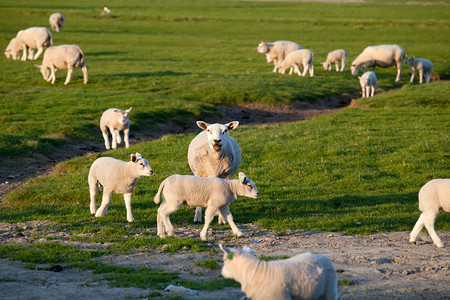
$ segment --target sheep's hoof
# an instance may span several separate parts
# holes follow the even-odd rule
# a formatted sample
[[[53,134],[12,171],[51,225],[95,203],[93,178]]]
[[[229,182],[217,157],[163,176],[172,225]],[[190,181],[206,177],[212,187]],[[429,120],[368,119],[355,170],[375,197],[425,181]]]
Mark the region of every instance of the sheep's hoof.
[[[197,225],[202,224],[202,221],[200,221],[194,220],[193,224]]]

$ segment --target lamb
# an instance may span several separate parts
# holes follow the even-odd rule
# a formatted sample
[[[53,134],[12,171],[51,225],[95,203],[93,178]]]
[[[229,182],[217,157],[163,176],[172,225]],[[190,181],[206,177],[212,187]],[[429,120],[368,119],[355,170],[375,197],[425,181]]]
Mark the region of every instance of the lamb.
[[[148,160],[143,158],[140,153],[131,154],[131,161],[126,162],[110,157],[102,157],[96,160],[91,166],[89,173],[88,179],[90,194],[90,213],[96,217],[106,216],[112,193],[118,193],[123,194],[127,213],[127,222],[133,222],[134,220],[131,209],[131,198],[137,179],[143,176],[149,176],[153,174],[153,171],[149,164]],[[103,194],[101,206],[96,210],[97,183],[103,187]]]
[[[433,66],[432,62],[426,59],[423,59],[411,57],[406,57],[406,61],[405,63],[411,66],[411,77],[410,81],[412,84],[416,72],[419,71],[419,83],[422,84],[424,76],[425,76],[425,80],[427,84],[431,81],[431,77],[433,70]]]
[[[291,68],[290,74],[292,74],[292,67],[296,73],[300,76],[305,76],[309,68],[310,77],[313,77],[314,73],[313,58],[313,54],[310,50],[306,49],[300,49],[302,50],[297,50],[289,53],[284,60],[281,65],[279,72],[282,74],[284,74],[287,68]],[[299,66],[304,65],[303,73],[300,73]]]
[[[10,52],[13,59],[18,59],[19,53],[22,49],[23,52],[21,60],[26,62],[27,58],[27,49],[29,52],[28,60],[36,60],[43,51],[43,47],[49,47],[53,45],[52,36],[50,32],[47,28],[43,27],[32,27],[27,29],[19,31],[15,39],[11,40],[10,43],[5,51],[5,54],[8,58],[6,52]],[[38,49],[38,52],[33,56],[33,52],[29,49]]]
[[[271,43],[266,43],[262,41],[255,50],[258,53],[262,53],[266,54],[267,63],[274,62],[274,67],[273,72],[277,72],[277,70],[281,65],[287,54],[291,52],[296,50],[303,49],[302,47],[295,43],[290,41],[278,41]]]
[[[8,45],[4,52],[5,55],[7,59],[11,58],[14,60],[20,59],[19,58],[21,49],[20,51],[14,52],[12,51],[14,46],[15,46],[16,40],[16,38],[13,38]],[[28,49],[29,53],[28,55],[29,59],[32,59],[34,54],[34,50],[31,48]]]
[[[105,5],[101,14],[102,16],[111,14],[112,12],[113,11],[106,6]]]
[[[241,151],[238,143],[227,133],[234,129],[239,125],[239,121],[233,121],[226,124],[218,124],[220,123],[211,124],[201,121],[197,121],[197,125],[204,130],[196,136],[191,142],[188,149],[188,163],[193,175],[203,177],[217,177],[225,179],[230,179],[236,173],[239,168],[241,160]],[[202,215],[202,208],[198,207],[195,212],[194,223],[201,223]],[[219,224],[223,224],[226,222],[219,213]]]
[[[119,131],[123,129],[124,135],[125,147],[129,149],[129,124],[130,126],[129,116],[128,116],[132,108],[131,106],[130,108],[124,111],[116,108],[111,108],[105,111],[102,115],[100,122],[100,127],[104,140],[106,149],[109,150],[110,148],[109,139],[107,130],[108,128],[112,136],[112,149],[117,149],[117,143],[121,144],[122,140]]]
[[[57,79],[55,74],[58,69],[67,69],[68,71],[66,79],[64,83],[66,85],[70,82],[74,67],[79,67],[82,69],[84,80],[84,84],[87,84],[88,80],[88,76],[87,69],[85,61],[85,56],[83,52],[78,46],[74,45],[62,45],[58,46],[49,47],[44,54],[42,65],[34,65],[39,68],[43,77],[48,83],[50,80],[53,85]]]
[[[434,225],[437,217],[441,209],[446,212],[450,212],[450,179],[435,179],[426,183],[420,190],[418,195],[419,201],[419,209],[422,213],[419,218],[410,234],[410,242],[415,243],[416,239],[424,225],[428,231],[435,245],[441,249],[444,245],[434,229]]]
[[[369,67],[373,67],[373,70],[375,70],[375,66],[379,66],[385,68],[390,67],[396,64],[397,70],[397,75],[395,81],[397,82],[401,80],[402,62],[405,56],[404,50],[398,45],[379,45],[377,46],[370,46],[364,49],[362,53],[352,62],[351,67],[351,72],[353,76],[357,76],[360,70],[361,66],[363,66],[363,72],[365,72],[365,68]]]
[[[50,16],[49,21],[51,28],[54,31],[59,32],[63,30],[63,28],[65,20],[64,16],[61,13],[57,12],[59,13],[54,13]]]
[[[346,51],[342,49],[338,49],[333,51],[329,53],[328,54],[325,62],[321,62],[325,71],[326,70],[331,71],[331,66],[334,62],[336,68],[336,72],[339,72],[339,62],[341,63],[341,67],[340,72],[344,72],[346,65],[347,56],[347,52]]]
[[[219,244],[220,249],[224,252],[224,264],[222,268],[222,276],[236,280],[241,284],[241,288],[248,298],[255,300],[290,299],[338,299],[337,280],[336,270],[329,258],[323,255],[308,253],[299,254],[289,259],[272,261],[268,262],[258,260],[253,254],[251,247],[245,246],[242,250],[225,247]]]
[[[362,96],[363,98],[368,97],[373,97],[375,92],[377,82],[377,78],[374,72],[365,72],[362,76],[358,76],[360,83],[362,91]]]
[[[201,177],[189,175],[173,175],[167,178],[161,183],[157,193],[154,198],[154,203],[159,204],[161,193],[163,196],[163,201],[158,210],[157,219],[157,233],[159,237],[165,238],[167,234],[171,238],[174,234],[174,230],[169,218],[169,215],[177,210],[184,203],[191,207],[199,206],[206,207],[205,216],[205,223],[200,235],[201,240],[206,241],[208,228],[216,212],[220,211],[221,215],[227,220],[231,227],[233,232],[237,237],[241,237],[243,234],[237,227],[229,210],[229,205],[236,200],[238,196],[244,196],[252,198],[257,198],[259,193],[252,180],[248,179],[243,172],[239,172],[239,180],[227,180],[215,177]]]

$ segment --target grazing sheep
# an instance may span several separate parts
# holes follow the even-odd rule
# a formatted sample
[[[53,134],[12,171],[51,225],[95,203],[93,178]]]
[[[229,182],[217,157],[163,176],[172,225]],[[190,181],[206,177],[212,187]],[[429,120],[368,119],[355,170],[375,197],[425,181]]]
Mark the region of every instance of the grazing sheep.
[[[365,72],[362,76],[358,76],[362,90],[362,96],[363,98],[368,97],[373,97],[375,92],[377,82],[377,78],[374,72]]]
[[[353,76],[357,76],[360,70],[361,66],[363,66],[363,72],[365,72],[365,68],[369,67],[373,67],[373,70],[375,70],[375,66],[379,66],[385,68],[390,67],[396,64],[397,70],[397,75],[395,81],[397,82],[401,80],[402,62],[405,56],[404,50],[398,45],[379,45],[377,46],[370,46],[364,49],[362,53],[352,62],[351,67],[351,72]]]
[[[122,141],[119,131],[123,129],[124,135],[125,147],[129,149],[129,124],[130,126],[129,116],[128,116],[132,108],[131,106],[129,109],[124,111],[116,108],[111,108],[105,111],[102,115],[100,122],[100,127],[104,140],[106,149],[109,151],[110,147],[107,129],[110,131],[112,138],[112,149],[117,149],[117,142],[119,145]]]
[[[193,175],[203,177],[217,177],[225,179],[230,179],[236,173],[239,168],[241,160],[241,151],[238,143],[227,133],[234,129],[239,125],[239,121],[233,121],[226,124],[218,124],[220,123],[211,124],[201,121],[197,121],[197,125],[204,130],[196,136],[191,142],[188,149],[188,163]],[[201,223],[202,217],[202,208],[198,207],[195,212],[194,223]],[[225,221],[219,212],[219,224],[224,224]]]
[[[54,13],[50,16],[49,21],[50,25],[52,30],[58,32],[62,31],[63,29],[64,24],[65,20],[64,16],[60,13]]]
[[[154,198],[154,202],[158,204],[160,201],[160,195],[163,194],[163,201],[158,210],[157,221],[157,233],[160,238],[166,238],[166,233],[170,237],[174,235],[174,230],[169,218],[169,215],[174,212],[183,204],[193,207],[199,206],[206,207],[205,216],[205,223],[199,237],[206,242],[208,228],[216,212],[220,211],[221,215],[227,220],[236,236],[241,237],[242,233],[237,227],[229,210],[229,205],[236,200],[238,196],[244,196],[254,198],[258,197],[259,193],[252,180],[248,179],[243,172],[239,172],[239,180],[227,180],[215,177],[201,177],[189,175],[173,175],[165,179],[161,184]]]
[[[425,82],[428,83],[431,81],[431,78],[433,70],[433,65],[431,61],[424,59],[417,58],[411,57],[406,57],[406,61],[405,63],[411,66],[411,77],[410,81],[412,84],[416,72],[419,71],[419,83],[422,84],[424,76],[425,76]]]
[[[443,247],[443,243],[435,231],[434,226],[437,217],[441,209],[446,212],[450,212],[450,179],[435,179],[426,183],[420,190],[418,195],[419,201],[419,209],[422,213],[419,218],[410,234],[410,242],[415,243],[416,239],[424,225],[428,231],[435,245],[440,248]]]
[[[29,51],[28,60],[36,60],[40,55],[43,51],[43,47],[48,47],[52,46],[52,36],[50,32],[47,28],[43,27],[32,27],[27,29],[19,31],[15,39],[11,39],[10,43],[5,51],[5,54],[7,56],[6,52],[10,52],[10,54],[14,59],[18,59],[19,53],[22,49],[23,52],[21,60],[26,62],[27,58],[27,51]],[[38,49],[38,51],[33,58],[33,52],[29,49]]]
[[[131,210],[131,198],[137,179],[143,176],[149,176],[153,174],[153,171],[149,164],[148,160],[142,158],[141,154],[137,153],[135,154],[131,154],[131,161],[126,162],[109,157],[102,157],[96,160],[91,166],[89,173],[88,179],[90,194],[90,213],[96,217],[106,216],[112,193],[116,193],[123,194],[127,213],[127,222],[133,222],[134,220]],[[103,194],[101,206],[96,210],[97,183],[103,187]]]
[[[248,298],[255,300],[290,299],[338,299],[337,278],[335,269],[329,258],[323,255],[308,253],[299,254],[289,259],[272,261],[267,262],[258,260],[253,254],[251,247],[245,246],[242,250],[225,247],[219,244],[220,249],[224,252],[224,264],[222,270],[222,276],[236,280],[241,284],[241,288]]]
[[[290,41],[275,41],[277,42],[269,43],[261,42],[255,50],[258,53],[262,53],[266,54],[267,63],[274,62],[274,67],[273,72],[277,72],[277,70],[281,65],[287,54],[291,52],[296,50],[303,49],[302,47],[295,43]]]
[[[346,51],[342,49],[338,49],[328,53],[326,61],[322,63],[324,70],[326,70],[331,71],[331,67],[333,63],[335,64],[336,72],[339,72],[339,62],[341,63],[341,67],[340,72],[343,72],[345,69],[347,57],[347,53]]]
[[[296,73],[300,76],[305,76],[309,68],[310,77],[313,77],[314,73],[313,58],[313,54],[310,50],[306,49],[300,49],[302,50],[297,50],[289,53],[284,60],[281,65],[279,72],[282,74],[284,74],[287,68],[291,68],[290,74],[292,74],[292,68],[294,69],[294,73]],[[299,66],[304,66],[303,73],[300,73]]]
[[[111,9],[110,9],[106,6],[104,6],[103,10],[101,15],[108,15],[112,13]]]
[[[14,52],[12,51],[14,46],[15,46],[16,40],[16,38],[13,38],[8,45],[4,52],[5,55],[7,59],[11,58],[14,60],[20,59],[19,58],[21,49],[17,52]],[[29,48],[28,51],[29,51],[28,58],[31,59],[32,59],[34,54],[34,50],[31,48]]]
[[[87,69],[85,61],[85,56],[83,52],[78,46],[74,45],[62,45],[50,47],[45,51],[43,59],[42,65],[36,65],[36,67],[40,68],[42,76],[48,83],[50,80],[53,85],[57,79],[55,74],[58,69],[66,69],[68,70],[66,79],[64,83],[66,85],[70,82],[74,67],[79,67],[82,69],[84,80],[84,84],[87,84],[88,80],[88,76]]]

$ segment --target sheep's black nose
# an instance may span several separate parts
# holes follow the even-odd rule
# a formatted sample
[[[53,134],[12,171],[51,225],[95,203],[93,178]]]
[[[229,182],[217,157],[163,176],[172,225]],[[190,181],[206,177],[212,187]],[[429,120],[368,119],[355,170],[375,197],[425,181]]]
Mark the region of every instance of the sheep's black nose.
[[[216,139],[213,141],[217,144],[219,144],[221,141],[221,139]]]

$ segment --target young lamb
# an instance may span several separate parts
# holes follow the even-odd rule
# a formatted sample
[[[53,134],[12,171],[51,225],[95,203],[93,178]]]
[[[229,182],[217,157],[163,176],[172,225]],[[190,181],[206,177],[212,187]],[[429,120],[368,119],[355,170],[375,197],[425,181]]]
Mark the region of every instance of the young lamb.
[[[48,83],[50,80],[53,85],[57,79],[55,74],[58,69],[67,69],[68,71],[66,79],[64,83],[66,85],[70,82],[73,71],[73,68],[78,67],[82,69],[84,80],[84,84],[87,84],[88,80],[88,76],[87,69],[85,62],[85,56],[82,50],[78,46],[74,45],[62,45],[50,47],[45,51],[43,59],[42,65],[36,65],[40,70],[43,77]]]
[[[238,144],[228,133],[239,125],[239,121],[233,121],[226,124],[218,124],[220,123],[211,124],[201,121],[197,121],[197,125],[204,130],[196,136],[191,142],[188,149],[188,163],[193,175],[203,177],[217,177],[225,179],[230,179],[237,171],[240,165],[241,159],[241,151]],[[198,207],[195,212],[194,223],[201,223],[202,217],[202,208]],[[219,214],[219,224],[224,224],[226,220]]]
[[[379,45],[377,46],[370,46],[364,49],[362,53],[352,62],[351,67],[351,72],[353,76],[357,76],[360,70],[361,66],[363,66],[363,72],[365,72],[365,68],[369,67],[373,67],[373,70],[375,70],[375,66],[379,66],[385,68],[390,67],[396,64],[397,70],[396,82],[401,81],[402,62],[405,56],[404,50],[398,45]]]
[[[245,246],[242,250],[225,247],[219,244],[220,249],[224,252],[224,264],[222,270],[222,276],[236,280],[241,284],[241,288],[248,298],[255,300],[290,299],[338,299],[337,278],[335,269],[329,258],[323,255],[308,253],[299,254],[289,259],[272,261],[267,262],[257,259],[253,254],[251,247]]]
[[[291,52],[296,50],[303,49],[302,47],[295,43],[290,41],[275,41],[277,42],[270,43],[260,42],[260,43],[255,50],[258,53],[262,53],[266,54],[267,63],[274,62],[274,67],[273,72],[277,72],[277,70],[281,65],[287,54]]]
[[[125,147],[129,149],[129,129],[130,123],[129,118],[129,114],[132,108],[131,106],[130,108],[124,111],[116,108],[111,108],[105,111],[102,115],[100,122],[100,127],[104,140],[106,149],[109,151],[110,147],[108,135],[108,128],[110,132],[112,137],[112,149],[117,149],[117,143],[121,144],[122,140],[119,131],[123,129],[124,135]]]
[[[450,179],[435,179],[426,183],[420,190],[418,195],[419,201],[419,209],[422,213],[419,218],[410,234],[410,242],[415,243],[416,239],[424,225],[428,231],[435,245],[440,248],[443,247],[443,243],[435,231],[434,226],[437,217],[441,209],[446,212],[450,212]]]
[[[134,220],[131,210],[131,198],[137,179],[143,176],[149,176],[153,174],[153,171],[149,164],[148,160],[142,158],[141,154],[137,153],[135,154],[131,154],[131,161],[126,162],[109,157],[102,157],[94,161],[90,169],[88,179],[90,194],[90,213],[96,217],[106,216],[112,193],[116,193],[123,194],[127,213],[127,222],[133,222]],[[103,194],[101,206],[96,210],[97,183],[103,187]]]
[[[331,70],[331,68],[333,63],[335,64],[336,72],[339,72],[339,62],[341,63],[341,67],[340,72],[344,72],[346,64],[347,57],[347,53],[346,51],[342,49],[338,49],[331,52],[327,55],[326,61],[321,63],[323,66],[324,70],[332,71]]]
[[[15,48],[16,38],[13,38],[8,45],[4,52],[5,55],[7,59],[11,58],[14,60],[15,60],[19,59],[20,55],[20,50],[16,52],[12,52],[14,46]],[[29,55],[28,53],[29,60],[30,59],[32,59],[34,54],[34,50],[32,48],[28,48]]]
[[[43,47],[48,47],[52,46],[52,36],[50,32],[47,28],[43,27],[32,27],[27,29],[19,31],[16,37],[10,41],[10,43],[5,51],[5,54],[8,58],[7,52],[9,52],[13,59],[18,59],[20,50],[24,51],[23,52],[21,60],[26,62],[27,58],[27,51],[29,51],[28,60],[36,60],[40,55],[43,51]],[[30,51],[30,49],[38,49],[38,51],[33,58],[33,51]]]
[[[157,193],[154,198],[154,202],[158,204],[160,201],[160,195],[163,194],[163,201],[158,210],[157,219],[157,233],[160,238],[166,238],[165,232],[170,237],[174,235],[174,230],[169,218],[169,215],[174,212],[183,204],[193,207],[206,207],[205,216],[205,223],[200,235],[201,240],[206,241],[208,228],[216,212],[220,211],[221,215],[227,220],[231,227],[234,234],[239,237],[243,234],[237,227],[229,210],[229,205],[236,200],[238,196],[244,196],[252,198],[257,198],[259,193],[252,180],[248,179],[243,172],[239,172],[239,180],[227,180],[215,177],[201,177],[189,175],[173,175],[165,179],[161,184]]]
[[[419,74],[419,83],[421,84],[423,83],[423,79],[425,76],[425,82],[428,83],[431,81],[432,71],[433,73],[433,65],[431,61],[424,59],[417,58],[411,57],[406,57],[406,61],[405,63],[411,66],[411,77],[410,82],[412,83],[414,79],[415,74],[418,70]]]
[[[64,24],[65,20],[64,16],[60,13],[54,13],[50,16],[49,21],[50,25],[52,30],[58,32],[62,31],[63,29]]]
[[[313,77],[314,73],[313,58],[313,54],[310,50],[306,49],[302,49],[298,50],[289,53],[286,57],[282,63],[279,72],[282,74],[284,74],[287,68],[291,68],[290,74],[292,74],[292,67],[296,73],[300,76],[305,76],[309,68],[310,77]],[[304,65],[303,73],[300,73],[299,66]]]
[[[377,78],[374,72],[368,71],[370,72],[365,72],[362,76],[358,76],[360,83],[362,91],[362,97],[373,97],[375,92],[377,82]]]

